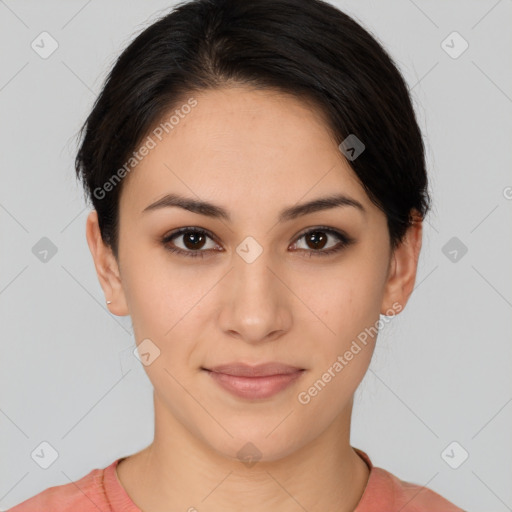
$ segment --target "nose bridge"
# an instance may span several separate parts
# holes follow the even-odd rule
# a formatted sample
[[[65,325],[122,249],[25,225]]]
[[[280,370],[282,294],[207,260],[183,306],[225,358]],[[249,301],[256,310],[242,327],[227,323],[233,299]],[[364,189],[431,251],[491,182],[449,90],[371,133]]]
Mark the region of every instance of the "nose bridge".
[[[223,330],[236,333],[243,339],[254,342],[262,340],[270,334],[286,328],[287,318],[289,321],[289,314],[286,310],[286,299],[283,295],[283,286],[275,276],[270,251],[266,249],[252,237],[247,237],[237,246],[233,261],[233,267],[230,273],[228,297],[224,304],[221,316],[221,326]]]
[[[236,247],[236,255],[234,259],[233,279],[235,280],[234,287],[239,298],[246,303],[257,302],[270,302],[275,293],[271,290],[275,286],[273,273],[268,269],[272,266],[269,249],[262,246],[253,236],[248,236]],[[266,301],[261,300],[265,297]]]

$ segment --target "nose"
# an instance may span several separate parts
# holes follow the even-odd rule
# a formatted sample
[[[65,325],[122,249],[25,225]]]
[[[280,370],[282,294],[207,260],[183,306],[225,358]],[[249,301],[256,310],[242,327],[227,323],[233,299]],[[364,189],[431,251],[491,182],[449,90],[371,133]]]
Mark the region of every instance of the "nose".
[[[268,257],[268,251],[264,251],[253,261],[235,254],[233,260],[233,267],[229,273],[223,281],[222,292],[222,304],[219,319],[220,327],[225,334],[253,344],[276,340],[290,329],[292,321],[290,306],[293,295],[283,283],[287,281],[283,273]]]

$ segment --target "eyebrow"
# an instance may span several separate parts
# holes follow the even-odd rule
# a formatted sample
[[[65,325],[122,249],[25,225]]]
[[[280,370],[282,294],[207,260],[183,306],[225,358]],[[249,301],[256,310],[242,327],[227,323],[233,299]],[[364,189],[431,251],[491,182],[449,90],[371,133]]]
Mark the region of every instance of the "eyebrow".
[[[231,222],[231,217],[228,211],[224,208],[209,202],[186,197],[174,193],[170,193],[144,208],[143,213],[163,208],[176,207],[184,209],[194,213]],[[338,194],[325,197],[318,198],[303,204],[296,205],[283,209],[278,216],[278,221],[281,222],[289,221],[315,212],[340,207],[354,207],[366,216],[367,211],[360,202],[352,198],[342,194]]]

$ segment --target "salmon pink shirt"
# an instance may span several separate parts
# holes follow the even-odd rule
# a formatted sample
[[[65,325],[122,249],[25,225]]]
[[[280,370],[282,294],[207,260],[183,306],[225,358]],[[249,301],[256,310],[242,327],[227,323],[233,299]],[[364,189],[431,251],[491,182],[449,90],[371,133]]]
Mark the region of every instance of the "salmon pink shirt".
[[[8,512],[141,512],[124,489],[117,477],[116,466],[123,459],[117,459],[104,469],[95,469],[77,481],[49,488],[8,510]],[[365,490],[354,512],[465,512],[435,492],[419,485],[402,481],[382,468],[374,467],[366,453],[354,447],[357,453],[368,465],[370,472]]]

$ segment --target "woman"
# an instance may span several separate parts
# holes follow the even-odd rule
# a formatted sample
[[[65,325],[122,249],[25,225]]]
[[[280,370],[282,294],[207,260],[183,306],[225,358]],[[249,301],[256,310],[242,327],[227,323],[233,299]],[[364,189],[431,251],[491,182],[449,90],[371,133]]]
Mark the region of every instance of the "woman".
[[[154,388],[155,432],[153,443],[141,451],[94,470],[77,482],[48,489],[11,509],[15,512],[41,511],[140,511],[199,510],[383,512],[461,511],[434,491],[403,481],[372,463],[366,452],[350,446],[350,425],[354,393],[369,367],[382,319],[402,312],[414,287],[422,236],[422,222],[429,209],[423,142],[404,80],[388,55],[372,36],[348,16],[320,0],[196,0],[182,5],[143,31],[120,56],[84,126],[75,168],[94,207],[87,220],[86,235],[98,276],[112,314],[131,317],[140,359]]]

